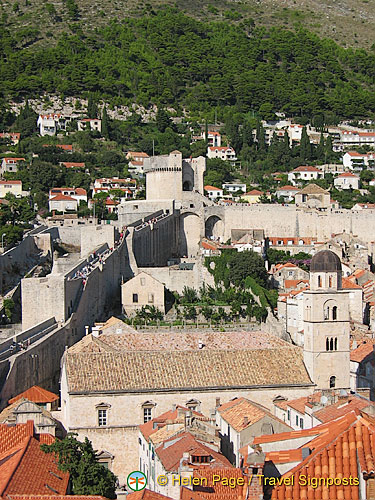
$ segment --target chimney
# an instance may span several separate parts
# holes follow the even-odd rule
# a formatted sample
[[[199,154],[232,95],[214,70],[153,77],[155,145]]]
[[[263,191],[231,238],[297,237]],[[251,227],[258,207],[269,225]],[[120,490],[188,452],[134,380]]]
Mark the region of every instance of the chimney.
[[[243,419],[243,425],[245,425],[245,426],[249,424],[249,419],[246,415]]]
[[[89,327],[87,324],[85,327],[85,335],[88,335],[89,333]]]
[[[215,408],[218,408],[220,405],[220,399],[218,396],[216,399]]]
[[[264,468],[265,459],[265,455],[259,447],[252,453],[248,455],[246,464],[247,468],[248,476],[260,474],[263,474]],[[247,500],[259,500],[263,499],[263,485],[256,477],[256,481],[252,480],[248,485],[248,491]]]
[[[100,327],[98,326],[96,326],[92,328],[92,332],[91,332],[94,337],[99,337],[99,336],[101,332]]]
[[[177,407],[177,405],[176,404],[172,404],[172,412],[176,411]]]
[[[205,344],[201,341],[203,340],[199,340],[198,347],[199,349],[203,349],[204,345]]]

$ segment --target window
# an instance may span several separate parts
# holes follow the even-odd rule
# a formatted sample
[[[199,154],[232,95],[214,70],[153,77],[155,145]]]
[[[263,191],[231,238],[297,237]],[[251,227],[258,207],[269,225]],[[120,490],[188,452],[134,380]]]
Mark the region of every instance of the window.
[[[152,408],[150,407],[147,407],[143,408],[143,417],[144,423],[146,423],[152,419]]]
[[[334,350],[337,350],[337,341],[338,343],[337,336],[334,341]]]
[[[134,293],[133,296],[133,303],[138,303],[138,294]]]
[[[336,382],[336,378],[335,376],[331,376],[329,380],[330,388],[335,388]]]
[[[101,426],[106,426],[107,424],[107,409],[98,409],[98,425]]]
[[[329,276],[329,287],[331,288],[333,285],[333,280],[332,276]]]
[[[148,296],[148,303],[149,303],[153,304],[154,302],[154,295],[153,293],[149,293]]]
[[[329,343],[329,339],[327,336],[326,341],[326,351],[329,351],[330,350],[329,346],[330,347]]]
[[[296,416],[296,424],[298,427],[299,419],[298,415],[296,415]]]
[[[322,280],[320,274],[318,277],[318,286],[319,288],[322,287]]]
[[[141,278],[140,281],[141,286],[144,286],[145,284],[145,278]]]
[[[335,320],[337,319],[337,306],[333,306],[332,311],[332,319]]]
[[[300,428],[303,429],[304,427],[304,421],[301,417],[300,419]]]
[[[290,420],[290,410],[287,410],[287,418],[289,422]]]

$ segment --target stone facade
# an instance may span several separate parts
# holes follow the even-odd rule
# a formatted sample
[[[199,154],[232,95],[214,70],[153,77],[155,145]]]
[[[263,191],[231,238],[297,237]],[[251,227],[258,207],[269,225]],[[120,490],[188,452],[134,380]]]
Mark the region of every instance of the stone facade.
[[[160,310],[165,315],[165,288],[163,284],[145,272],[141,272],[121,286],[122,305],[123,309],[127,316],[132,316],[144,306],[153,306]]]

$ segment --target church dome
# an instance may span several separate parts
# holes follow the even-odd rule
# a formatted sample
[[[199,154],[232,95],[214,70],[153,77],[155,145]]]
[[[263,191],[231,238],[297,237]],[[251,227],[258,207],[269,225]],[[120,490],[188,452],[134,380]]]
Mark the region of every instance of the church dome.
[[[333,252],[329,250],[323,250],[314,255],[311,261],[310,272],[333,272],[342,271],[341,261],[339,257]]]

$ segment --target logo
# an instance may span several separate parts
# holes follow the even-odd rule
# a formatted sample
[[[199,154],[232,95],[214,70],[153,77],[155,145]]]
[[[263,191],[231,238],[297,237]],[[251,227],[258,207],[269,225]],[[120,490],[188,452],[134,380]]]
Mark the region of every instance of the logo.
[[[139,471],[133,471],[128,475],[127,480],[127,484],[130,489],[134,491],[140,491],[144,489],[146,487],[147,483],[147,478],[145,474],[143,472]]]

